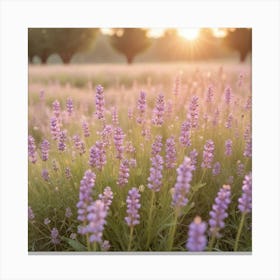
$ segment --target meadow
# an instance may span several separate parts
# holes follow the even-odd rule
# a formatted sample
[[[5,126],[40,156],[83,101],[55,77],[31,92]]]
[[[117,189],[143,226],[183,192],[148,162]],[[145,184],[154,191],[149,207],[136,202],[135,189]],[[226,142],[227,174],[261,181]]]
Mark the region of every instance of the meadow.
[[[57,66],[29,66],[28,109],[28,251],[99,251],[104,253],[110,251],[162,252],[167,251],[200,251],[223,252],[235,251],[250,252],[252,248],[251,192],[252,182],[251,79],[251,66],[247,64],[213,62],[207,63],[136,64],[131,66],[110,64]]]

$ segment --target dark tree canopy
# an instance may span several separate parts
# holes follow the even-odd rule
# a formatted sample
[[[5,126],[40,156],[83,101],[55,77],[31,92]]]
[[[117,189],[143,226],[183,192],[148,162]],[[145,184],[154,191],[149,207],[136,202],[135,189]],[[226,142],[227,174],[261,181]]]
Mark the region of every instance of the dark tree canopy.
[[[95,39],[98,29],[92,28],[30,28],[28,31],[28,52],[29,60],[32,61],[32,58],[36,55],[41,58],[42,63],[46,63],[48,57],[52,54],[56,53],[60,56],[64,63],[69,63],[73,55],[78,52],[84,51],[90,48]]]
[[[149,31],[145,29],[135,28],[125,28],[121,29],[114,29],[114,33],[111,37],[111,44],[115,50],[116,48],[116,50],[124,55],[125,55],[128,64],[132,63],[136,55],[146,50],[151,44],[151,39],[147,37],[147,32]]]
[[[225,43],[231,48],[239,52],[240,57],[240,61],[245,61],[247,54],[251,52],[252,50],[252,29],[246,28],[235,28],[237,29],[229,30],[227,35],[225,38]]]

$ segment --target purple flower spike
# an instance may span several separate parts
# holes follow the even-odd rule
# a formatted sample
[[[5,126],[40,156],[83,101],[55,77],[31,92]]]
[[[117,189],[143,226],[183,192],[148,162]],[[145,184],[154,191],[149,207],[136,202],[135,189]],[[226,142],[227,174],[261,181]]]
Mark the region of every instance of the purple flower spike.
[[[61,152],[65,151],[66,147],[66,144],[65,143],[67,139],[67,134],[66,130],[62,130],[64,131],[60,131],[59,136],[58,146],[58,150],[63,151]]]
[[[60,104],[58,100],[55,100],[52,105],[53,105],[53,112],[56,118],[59,118],[60,116]]]
[[[252,174],[250,171],[250,173],[246,175],[243,181],[242,191],[242,195],[238,200],[239,204],[238,206],[239,210],[243,213],[247,213],[251,212],[252,208]]]
[[[124,186],[128,183],[129,173],[129,160],[125,159],[124,159],[122,160],[121,161],[119,171],[119,177],[117,183],[120,186]]]
[[[216,109],[214,113],[213,119],[212,124],[213,122],[213,126],[217,126],[219,122],[219,117],[220,113],[219,109]]]
[[[165,162],[166,168],[171,169],[175,167],[176,165],[176,158],[177,154],[176,150],[174,137],[171,137],[166,140],[166,155]]]
[[[58,228],[53,228],[51,231],[51,242],[56,245],[59,244],[60,244],[59,233],[57,229]]]
[[[215,199],[215,203],[212,207],[212,209],[209,214],[210,214],[210,218],[209,222],[210,228],[210,232],[211,236],[215,236],[217,238],[221,237],[220,230],[224,228],[225,226],[224,219],[228,217],[227,211],[229,204],[231,200],[230,198],[231,194],[231,190],[230,185],[223,185],[223,186],[219,191],[216,198]]]
[[[179,73],[175,78],[173,90],[173,91],[174,96],[178,97],[176,96],[180,95],[181,91],[182,81],[182,73]]]
[[[246,157],[252,157],[252,138],[248,138],[250,139],[246,140],[245,145],[245,149],[243,155]]]
[[[163,164],[163,158],[159,155],[154,156],[156,157],[151,158],[152,165],[150,169],[150,175],[148,178],[148,187],[154,191],[157,192],[159,192],[162,185],[162,180],[163,174],[162,176]]]
[[[214,92],[214,90],[213,85],[209,85],[207,89],[206,98],[206,102],[211,103],[213,102]]]
[[[100,243],[102,242],[102,238],[104,227],[106,223],[105,217],[106,219],[107,213],[104,204],[101,200],[97,200],[91,204],[87,209],[88,212],[87,219],[89,223],[87,227],[86,228],[86,232],[91,234],[90,235],[89,239],[91,243],[96,242]]]
[[[187,117],[187,119],[190,119],[191,124],[192,128],[196,128],[198,127],[199,113],[199,109],[198,98],[197,96],[193,96],[190,103],[189,108],[189,113]]]
[[[30,205],[28,208],[28,219],[29,221],[33,221],[35,218],[35,216],[31,207]]]
[[[186,157],[185,157],[183,162],[177,169],[177,180],[174,189],[174,191],[172,199],[172,205],[176,208],[180,208],[185,206],[188,202],[187,194],[189,193],[190,189],[190,183],[192,179],[192,173],[193,167],[190,158]]]
[[[41,145],[41,149],[42,159],[43,161],[47,161],[48,160],[50,145],[51,144],[47,141],[49,140],[44,139]]]
[[[85,145],[83,141],[81,140],[79,135],[74,135],[73,138],[74,145],[77,150],[78,150],[80,155],[84,154],[86,152],[85,147]]]
[[[215,147],[214,142],[210,139],[209,139],[204,146],[203,157],[203,161],[201,165],[202,168],[211,168],[211,165],[214,158],[214,151]]]
[[[146,103],[146,93],[144,91],[140,91],[140,95],[137,102],[137,108],[139,112],[138,114],[137,121],[140,124],[144,123],[145,119]]]
[[[138,189],[136,188],[132,188],[128,193],[127,200],[126,198],[127,208],[127,215],[125,218],[125,220],[127,224],[129,227],[133,227],[138,224],[140,223],[140,217],[139,213],[138,213],[141,206],[140,202],[140,198],[141,196]]]
[[[225,127],[229,129],[232,127],[233,115],[230,113],[225,123]]]
[[[112,203],[113,197],[113,193],[110,187],[108,185],[104,190],[103,194],[99,194],[99,199],[103,202],[106,209],[108,211],[110,206]]]
[[[221,170],[221,164],[218,162],[216,162],[213,166],[212,172],[213,176],[216,176],[220,174]]]
[[[72,216],[72,212],[70,207],[67,207],[65,211],[65,216],[66,218],[70,218]]]
[[[59,136],[60,129],[59,125],[58,120],[56,117],[52,117],[50,120],[50,128],[52,136],[53,141],[54,140],[57,140],[58,138],[58,134]]]
[[[179,138],[180,143],[185,147],[191,146],[191,133],[190,128],[191,130],[191,125],[189,121],[188,120],[184,122],[181,127],[181,134]]]
[[[87,122],[85,121],[83,121],[82,124],[83,131],[84,135],[84,137],[89,137],[90,135],[89,127]]]
[[[116,158],[118,159],[122,159],[123,157],[124,147],[123,143],[125,135],[120,127],[116,127],[114,131],[114,142],[116,149],[117,155],[116,153]]]
[[[224,93],[225,97],[225,102],[228,106],[231,102],[232,98],[232,91],[230,87],[229,86],[227,87],[226,88]]]
[[[70,180],[72,177],[71,169],[68,167],[66,167],[65,172],[65,176],[67,180]]]
[[[28,154],[30,161],[34,164],[36,163],[37,159],[37,155],[35,142],[34,138],[30,135],[28,137]]]
[[[104,240],[102,244],[101,245],[101,250],[104,251],[109,251],[111,247],[110,242],[108,240]]]
[[[71,98],[67,98],[66,104],[68,115],[71,116],[73,112],[73,108],[74,110],[73,106],[73,102]]]
[[[116,107],[113,107],[112,114],[112,122],[115,127],[119,125],[119,121],[118,112]]]
[[[207,243],[207,239],[205,234],[207,227],[207,225],[204,221],[203,223],[201,219],[198,215],[194,220],[189,226],[188,239],[186,246],[186,248],[190,251],[204,251],[204,250],[206,247]]]
[[[155,156],[161,152],[163,144],[162,143],[162,136],[158,135],[159,136],[156,136],[155,140],[152,145],[152,153],[151,151],[152,156]]]
[[[198,153],[196,149],[194,149],[190,152],[189,156],[191,160],[191,163],[193,170],[196,170],[197,160]]]
[[[96,101],[95,99],[96,105],[96,115],[98,119],[104,119],[105,106],[104,91],[103,87],[100,85],[99,84],[96,88]]]
[[[244,174],[245,169],[245,165],[239,160],[237,162],[237,168],[236,172],[239,177],[242,177]]]
[[[229,139],[225,141],[225,155],[227,156],[231,156],[232,152],[232,141],[233,140]]]
[[[96,143],[95,145],[91,147],[90,152],[89,165],[94,168],[97,168],[100,172],[106,163],[106,151],[105,151],[103,143],[100,141],[96,141]]]
[[[49,181],[50,177],[49,179],[49,173],[47,169],[42,169],[42,174],[41,172],[42,177],[45,181]]]
[[[159,96],[157,98],[155,107],[153,111],[152,123],[156,126],[161,126],[163,123],[163,119],[165,108],[164,96],[163,94],[159,94]]]
[[[87,208],[93,200],[91,194],[92,188],[94,187],[95,183],[96,176],[91,170],[87,170],[84,175],[83,179],[81,181],[80,185],[79,202],[77,203],[78,213],[78,220],[83,222],[86,221],[87,212]]]

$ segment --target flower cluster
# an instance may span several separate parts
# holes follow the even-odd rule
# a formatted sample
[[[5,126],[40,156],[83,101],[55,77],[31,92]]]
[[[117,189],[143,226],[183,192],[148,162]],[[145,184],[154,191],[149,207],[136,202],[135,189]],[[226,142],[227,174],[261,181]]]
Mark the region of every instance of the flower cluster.
[[[175,167],[176,165],[176,158],[177,154],[175,144],[175,140],[173,136],[166,140],[166,151],[165,164],[167,169],[171,169]]]
[[[232,91],[230,87],[228,85],[225,89],[224,96],[225,94],[225,103],[229,105],[231,103],[232,97]]]
[[[179,139],[180,143],[185,147],[191,146],[191,133],[190,128],[191,130],[191,125],[189,120],[185,121],[181,126],[181,133]]]
[[[58,119],[56,117],[52,117],[50,120],[50,130],[52,135],[52,139],[55,140],[59,139],[58,138],[58,137],[60,130],[60,125],[59,127]]]
[[[214,90],[213,85],[209,85],[207,89],[206,98],[206,102],[211,103],[213,102],[214,92]]]
[[[48,159],[49,154],[50,144],[48,140],[44,139],[41,144],[41,151],[42,159],[43,161],[47,161]]]
[[[104,189],[103,194],[99,194],[99,198],[104,204],[104,206],[108,212],[110,206],[112,203],[113,197],[113,193],[110,187],[108,186]]]
[[[162,176],[163,164],[163,159],[158,153],[157,155],[151,158],[151,161],[152,165],[150,169],[150,175],[148,178],[148,187],[154,191],[156,192],[160,191],[160,189],[162,185],[162,180],[163,174]]]
[[[96,97],[95,101],[96,107],[96,115],[98,119],[104,119],[105,106],[104,91],[103,87],[100,85],[99,84],[96,88]]]
[[[105,151],[103,143],[100,141],[96,141],[95,145],[90,148],[89,163],[90,166],[94,168],[96,168],[101,171],[104,166],[105,166],[106,162],[106,151]]]
[[[36,163],[37,159],[37,155],[35,142],[34,138],[30,135],[28,137],[28,154],[29,158],[32,163]]]
[[[73,102],[71,98],[67,98],[66,104],[68,115],[71,116],[73,112],[74,107],[73,106]]]
[[[187,119],[189,119],[191,123],[192,128],[196,128],[198,127],[199,113],[199,107],[198,100],[199,100],[197,96],[193,96],[190,103],[189,108],[189,113],[187,117]]]
[[[189,156],[191,161],[191,163],[193,170],[196,170],[197,161],[198,153],[196,149],[194,149],[190,152]]]
[[[125,220],[127,224],[129,227],[133,227],[138,224],[140,223],[140,217],[139,213],[138,213],[141,206],[140,202],[140,198],[141,196],[138,189],[136,188],[131,188],[133,189],[129,190],[128,195],[126,200],[127,206],[127,215],[125,218]]]
[[[220,162],[215,162],[217,163],[214,163],[212,171],[213,176],[215,176],[219,175],[221,170],[221,166]]]
[[[252,173],[250,173],[246,175],[243,181],[242,191],[242,195],[238,200],[239,204],[238,206],[239,210],[243,213],[247,213],[251,212],[252,206]]]
[[[53,112],[55,117],[58,118],[60,117],[60,104],[58,100],[55,100],[52,105],[53,105]]]
[[[225,155],[227,156],[231,156],[232,152],[232,144],[233,144],[231,139],[229,139],[225,141]]]
[[[79,135],[74,135],[72,139],[73,139],[74,145],[77,150],[78,150],[80,155],[84,154],[86,151],[85,147],[85,143],[81,140]]]
[[[119,186],[123,186],[127,184],[128,183],[129,173],[129,167],[130,163],[128,159],[124,159],[122,160],[121,161],[119,171],[119,175],[117,183]]]
[[[118,159],[122,159],[123,157],[124,147],[123,143],[125,135],[122,130],[121,127],[116,127],[114,131],[114,142],[117,154],[116,153],[116,158]]]
[[[211,168],[211,165],[214,158],[214,152],[215,146],[213,140],[209,139],[204,146],[203,157],[203,161],[201,165],[202,168]]]
[[[64,151],[66,147],[66,143],[65,143],[67,139],[67,135],[65,134],[67,134],[66,130],[62,130],[64,131],[60,131],[59,136],[58,146],[58,150],[62,151],[62,152]]]
[[[82,124],[83,134],[84,132],[84,137],[89,137],[90,135],[89,127],[87,122],[85,121],[83,121]]]
[[[59,233],[57,229],[58,228],[53,228],[51,231],[51,242],[56,245],[59,244],[60,244]]]
[[[165,107],[164,96],[163,94],[159,94],[157,98],[155,107],[153,111],[152,122],[153,124],[157,126],[161,126],[163,123],[163,119]]]
[[[137,108],[139,112],[139,114],[137,118],[137,122],[140,124],[144,123],[145,119],[146,103],[146,93],[144,91],[140,91],[140,95],[137,102]]]

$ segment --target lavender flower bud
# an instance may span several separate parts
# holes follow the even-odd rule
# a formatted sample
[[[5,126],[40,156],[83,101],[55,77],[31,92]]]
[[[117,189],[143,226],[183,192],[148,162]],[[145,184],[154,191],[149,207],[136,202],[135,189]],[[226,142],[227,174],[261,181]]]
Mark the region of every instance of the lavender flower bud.
[[[133,118],[133,109],[132,108],[128,108],[128,119],[132,120]]]
[[[28,208],[28,221],[33,221],[35,218],[35,216],[31,207],[30,205]]]
[[[44,139],[41,145],[41,149],[42,159],[43,161],[47,161],[48,160],[50,145],[51,144],[47,141],[49,140]]]
[[[74,145],[77,150],[78,150],[80,155],[84,154],[86,152],[85,147],[85,145],[83,141],[81,140],[79,135],[74,135],[73,138]]]
[[[176,150],[174,137],[171,137],[166,140],[166,155],[165,162],[166,168],[171,169],[175,167],[176,165],[176,157],[177,155]]]
[[[58,228],[53,228],[51,231],[51,242],[56,245],[60,243],[59,234],[58,230],[56,229]]]
[[[114,126],[118,126],[119,124],[118,112],[116,107],[113,107],[112,114],[112,122]]]
[[[225,97],[225,102],[228,106],[231,102],[232,98],[232,91],[230,87],[229,86],[227,87],[226,88],[224,93]]]
[[[213,85],[209,85],[207,89],[207,93],[206,102],[211,103],[213,102],[214,90]]]
[[[105,106],[104,91],[103,87],[100,85],[99,84],[96,88],[96,115],[98,119],[104,119]]]
[[[211,219],[210,217],[209,223],[210,227],[210,234],[218,238],[221,237],[220,233],[218,232],[225,227],[224,219],[228,217],[227,211],[230,201],[231,192],[230,187],[229,185],[223,185],[223,186],[219,191],[216,198],[215,199],[215,203],[212,207],[212,209],[209,214],[210,214]]]
[[[30,135],[28,137],[28,155],[31,162],[35,164],[37,160],[37,158],[36,147],[34,138]]]
[[[68,115],[71,116],[73,112],[73,103],[72,98],[67,98],[66,104]]]
[[[156,136],[155,140],[152,145],[152,153],[151,151],[152,156],[157,156],[155,155],[160,154],[163,144],[162,143],[162,136],[158,135],[159,136]]]
[[[202,168],[211,168],[211,164],[213,160],[214,156],[214,151],[215,147],[214,142],[210,139],[209,139],[204,146],[203,157],[203,161],[201,165]]]
[[[213,166],[212,172],[213,176],[216,176],[220,174],[221,168],[221,164],[218,162],[216,162]]]
[[[104,166],[105,166],[106,162],[106,151],[105,151],[103,143],[97,140],[95,145],[91,147],[90,152],[89,165],[94,168],[96,168],[101,171]]]
[[[133,189],[129,190],[128,195],[126,200],[127,206],[127,215],[125,218],[125,220],[127,224],[129,227],[133,227],[138,224],[140,223],[140,219],[139,210],[141,206],[140,202],[140,198],[141,196],[137,188],[131,188]]]
[[[101,250],[104,251],[109,251],[111,247],[111,246],[108,240],[104,240],[102,244],[101,245]]]
[[[67,207],[65,211],[65,216],[66,218],[70,218],[72,216],[72,212],[70,207]]]
[[[191,134],[190,130],[191,126],[190,122],[188,120],[184,122],[181,127],[181,134],[179,138],[180,143],[185,147],[190,146],[191,146]]]
[[[58,138],[58,134],[59,136],[60,129],[59,125],[58,120],[56,117],[52,117],[50,121],[50,128],[52,136],[53,141],[54,140],[57,140]]]
[[[58,150],[63,151],[61,152],[65,151],[66,147],[65,141],[67,140],[67,136],[66,132],[67,134],[66,130],[62,130],[64,131],[60,131],[59,136],[58,146]]]
[[[230,113],[225,123],[225,127],[229,129],[233,126],[232,125],[233,117],[231,113]]]
[[[188,202],[187,194],[189,193],[190,189],[190,183],[192,179],[192,174],[193,166],[192,166],[190,158],[186,157],[185,157],[183,162],[177,169],[177,179],[176,183],[174,187],[174,191],[172,199],[172,205],[176,208],[180,208],[185,206]]]
[[[66,179],[70,180],[72,178],[71,169],[68,167],[66,167],[65,172]]]
[[[101,200],[97,200],[91,204],[87,209],[88,212],[87,219],[89,223],[87,227],[86,228],[86,232],[91,234],[90,235],[89,239],[91,243],[96,242],[100,243],[102,242],[102,238],[104,227],[105,223],[106,225],[106,220],[105,220],[107,213],[104,204]]]
[[[87,122],[85,121],[83,121],[82,124],[83,131],[84,135],[84,137],[89,137],[90,135],[89,127]]]
[[[225,155],[227,156],[231,156],[232,152],[232,141],[233,140],[229,139],[225,141]]]
[[[48,217],[44,219],[44,224],[47,225],[51,223],[50,219]]]
[[[157,126],[161,126],[163,123],[163,119],[165,108],[164,96],[163,94],[159,94],[159,96],[157,98],[155,107],[153,111],[152,123]]]
[[[247,213],[251,212],[252,208],[252,174],[250,171],[250,173],[246,175],[243,181],[242,191],[242,195],[238,200],[239,204],[238,206],[239,210],[243,213]]]
[[[162,180],[163,174],[162,176],[163,164],[163,158],[159,155],[157,155],[152,158],[151,159],[152,165],[150,169],[150,175],[148,178],[148,188],[152,189],[155,192],[159,192],[162,185]]]
[[[119,175],[117,183],[119,186],[123,186],[127,184],[128,183],[129,173],[129,160],[125,159],[121,160],[119,171]]]
[[[53,105],[53,112],[56,118],[58,119],[60,115],[60,104],[58,100],[55,100],[52,105]]]
[[[201,219],[198,215],[194,220],[189,226],[188,239],[186,246],[186,248],[190,251],[204,251],[205,248],[207,244],[207,239],[205,233],[205,232],[207,228],[207,225],[204,221],[203,223]]]
[[[49,173],[47,169],[42,169],[42,174],[41,172],[42,177],[45,181],[49,181]]]
[[[118,159],[122,159],[123,157],[124,148],[123,143],[125,135],[120,127],[116,127],[114,131],[114,142],[117,153],[116,158]]]
[[[108,185],[104,190],[103,194],[99,194],[99,198],[104,204],[104,208],[105,206],[106,211],[108,211],[110,206],[112,203],[113,197],[113,193],[110,187]]]
[[[213,119],[212,124],[213,122],[213,126],[217,126],[217,125],[219,122],[219,117],[220,113],[219,109],[216,109],[214,113]]]
[[[242,177],[244,174],[245,169],[245,165],[239,160],[237,162],[237,168],[236,172],[239,177]]]
[[[140,124],[144,123],[145,118],[146,104],[146,93],[144,91],[140,91],[140,95],[138,100],[137,103],[137,108],[139,112],[138,114],[137,121]]]
[[[191,123],[192,128],[196,128],[198,127],[199,111],[198,97],[197,96],[193,96],[190,103],[189,108],[189,113],[187,117],[187,119],[189,119]]]
[[[196,149],[194,149],[190,152],[189,156],[191,161],[192,169],[195,170],[196,170],[197,160],[198,153]]]

